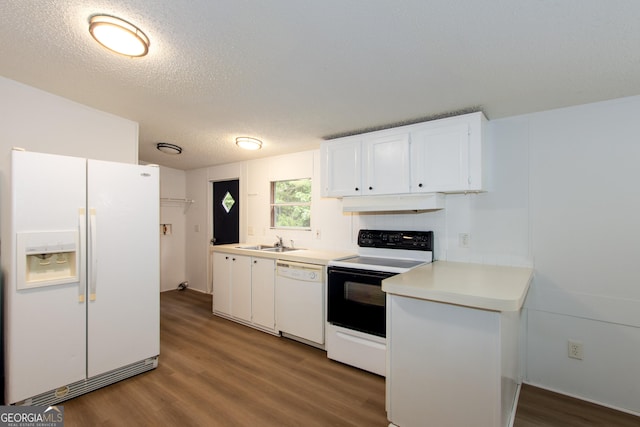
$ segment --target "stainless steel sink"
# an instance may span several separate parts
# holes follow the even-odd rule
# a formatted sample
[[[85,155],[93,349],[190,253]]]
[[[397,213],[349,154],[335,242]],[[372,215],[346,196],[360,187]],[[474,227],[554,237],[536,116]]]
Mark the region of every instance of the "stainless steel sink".
[[[281,247],[277,247],[275,246],[258,244],[258,245],[239,246],[235,247],[238,249],[253,250],[261,251],[276,252],[280,253],[283,252],[287,252],[301,250],[301,248]]]
[[[260,249],[263,251],[276,252],[285,252],[301,250],[300,248],[282,247],[271,247],[269,248]]]
[[[244,246],[240,246],[236,247],[237,249],[256,250],[261,250],[280,249],[273,246],[260,244],[258,245]]]

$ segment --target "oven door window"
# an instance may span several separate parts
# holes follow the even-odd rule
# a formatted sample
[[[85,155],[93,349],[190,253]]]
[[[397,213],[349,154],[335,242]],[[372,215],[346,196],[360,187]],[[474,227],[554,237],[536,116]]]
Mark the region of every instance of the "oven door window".
[[[386,296],[381,287],[383,279],[395,275],[395,273],[382,272],[334,267],[328,267],[328,321],[335,325],[383,337],[386,333]]]
[[[385,294],[379,287],[352,281],[346,281],[344,284],[344,298],[346,301],[372,306],[385,307]]]

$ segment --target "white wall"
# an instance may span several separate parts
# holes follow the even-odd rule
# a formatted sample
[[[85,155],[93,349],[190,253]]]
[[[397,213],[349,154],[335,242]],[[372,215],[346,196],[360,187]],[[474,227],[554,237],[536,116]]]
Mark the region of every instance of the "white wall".
[[[210,221],[207,211],[209,202],[208,187],[208,177],[206,168],[201,169],[186,171],[187,198],[195,201],[186,213],[186,249],[185,254],[186,260],[187,278],[189,282],[189,288],[205,292],[210,292],[209,281],[207,277],[208,272],[209,248],[210,233],[208,231],[207,225]]]
[[[640,98],[634,97],[529,115],[532,243],[535,260],[535,285],[527,301],[529,315],[527,377],[530,382],[631,411],[640,412],[640,265],[638,255],[640,200],[637,182],[640,160],[640,145],[638,139],[638,118],[640,114]],[[579,361],[567,358],[567,339],[582,341],[584,348],[584,360]]]
[[[4,159],[8,158],[11,147],[19,147],[32,151],[130,163],[138,163],[138,123],[91,108],[0,76],[0,158]]]
[[[176,289],[178,285],[187,279],[186,266],[186,213],[191,208],[190,204],[177,201],[168,201],[164,199],[186,200],[186,175],[185,171],[160,166],[160,224],[168,224],[171,230],[170,234],[160,233],[160,257],[161,261],[160,286],[161,291]]]

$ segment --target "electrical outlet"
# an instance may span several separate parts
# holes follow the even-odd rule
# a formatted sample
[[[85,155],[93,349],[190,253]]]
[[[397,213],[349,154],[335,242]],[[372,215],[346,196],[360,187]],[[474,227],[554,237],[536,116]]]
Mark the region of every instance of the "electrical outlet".
[[[583,344],[580,342],[572,340],[568,340],[568,357],[571,358],[581,360],[583,359]]]
[[[320,239],[321,237],[321,233],[320,229],[316,229],[315,232],[315,237],[316,239]]]
[[[469,248],[470,244],[470,237],[469,233],[459,233],[459,247],[464,248]]]

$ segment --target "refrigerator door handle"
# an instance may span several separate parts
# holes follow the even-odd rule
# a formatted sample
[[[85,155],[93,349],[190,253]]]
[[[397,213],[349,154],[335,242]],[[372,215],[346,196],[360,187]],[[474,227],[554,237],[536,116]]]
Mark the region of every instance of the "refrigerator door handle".
[[[85,264],[82,260],[83,254],[82,246],[78,244],[77,255],[80,260],[80,271],[78,289],[78,303],[85,303],[86,285],[86,271]],[[78,208],[78,221],[79,241],[84,243],[86,235],[86,221],[85,208]]]
[[[89,229],[90,259],[90,263],[89,300],[94,302],[96,299],[97,277],[98,259],[97,251],[96,220],[96,209],[91,207],[89,214]]]

